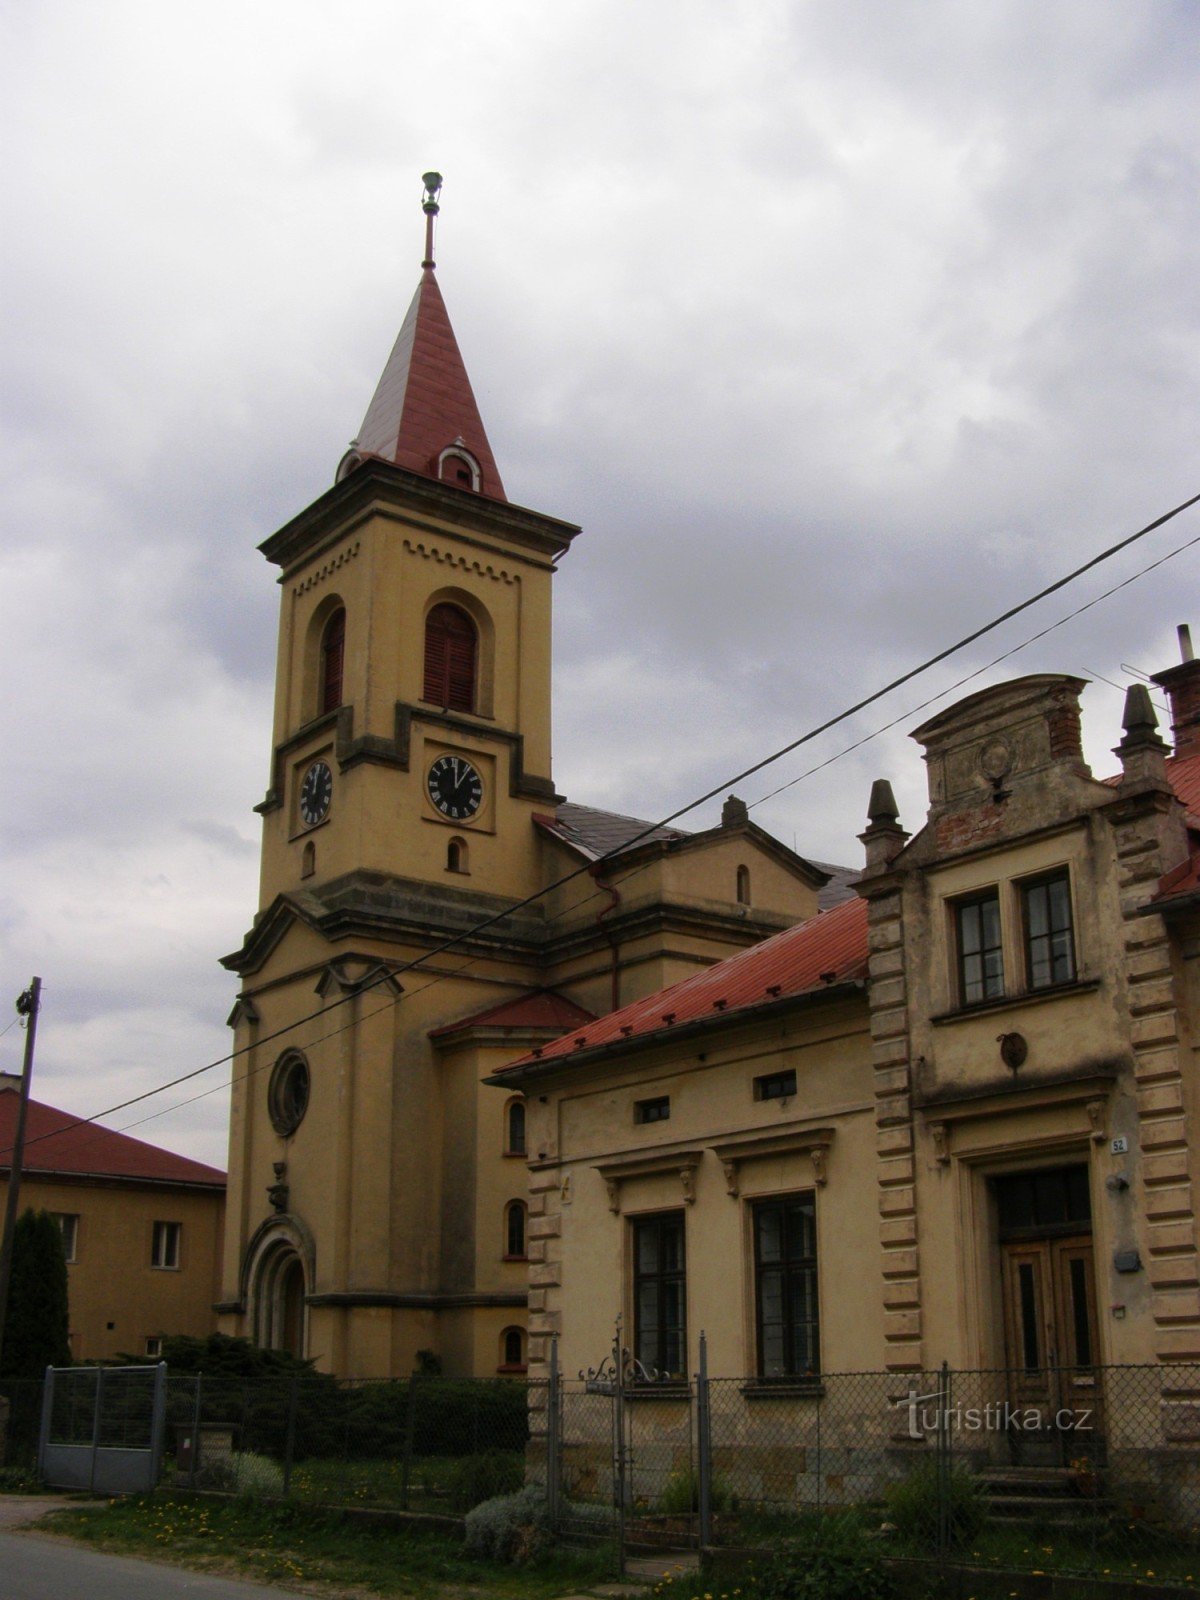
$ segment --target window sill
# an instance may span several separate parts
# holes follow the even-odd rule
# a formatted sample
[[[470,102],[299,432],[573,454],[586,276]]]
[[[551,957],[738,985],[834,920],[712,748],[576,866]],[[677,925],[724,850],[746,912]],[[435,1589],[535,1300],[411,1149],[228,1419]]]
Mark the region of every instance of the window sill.
[[[624,1392],[625,1399],[639,1401],[666,1400],[689,1400],[691,1396],[691,1384],[686,1380],[679,1377],[662,1380],[642,1380],[630,1385]]]
[[[1019,992],[965,1006],[959,1006],[929,1018],[931,1025],[940,1026],[960,1022],[978,1016],[1082,994],[1092,993],[1100,989],[1100,979],[1086,978],[1039,989]]]
[[[505,1254],[502,1258],[502,1262],[511,1263],[527,1264],[529,1258],[526,1254],[517,1255]]]
[[[782,1379],[762,1379],[743,1385],[740,1390],[743,1397],[751,1401],[782,1399],[821,1399],[826,1391],[821,1379],[786,1378]]]
[[[524,1150],[509,1149],[502,1152],[503,1157],[507,1159],[518,1159],[523,1161],[528,1159],[528,1152]]]
[[[151,1270],[165,1272],[178,1272],[182,1269],[177,1265],[172,1265],[151,1262]]]
[[[516,1364],[500,1365],[496,1370],[498,1376],[524,1376],[528,1373],[526,1364]]]

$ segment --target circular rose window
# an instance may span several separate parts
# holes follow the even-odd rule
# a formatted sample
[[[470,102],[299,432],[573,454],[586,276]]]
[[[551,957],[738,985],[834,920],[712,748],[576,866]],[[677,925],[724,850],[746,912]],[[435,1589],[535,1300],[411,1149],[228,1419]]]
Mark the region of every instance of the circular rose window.
[[[296,1052],[289,1052],[280,1058],[273,1071],[268,1092],[268,1109],[273,1126],[279,1134],[286,1137],[293,1133],[304,1117],[309,1101],[309,1069],[303,1056]]]

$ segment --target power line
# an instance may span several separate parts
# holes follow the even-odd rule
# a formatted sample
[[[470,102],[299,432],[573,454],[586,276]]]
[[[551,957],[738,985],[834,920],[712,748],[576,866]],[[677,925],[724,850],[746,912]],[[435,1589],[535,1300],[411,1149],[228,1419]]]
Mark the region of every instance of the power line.
[[[567,873],[502,910],[445,939],[407,963],[387,967],[386,976],[392,979],[412,970],[472,939],[586,874],[590,874],[715,797],[766,768],[920,676],[1133,545],[1200,502],[1200,492],[1096,554],[1078,566],[841,711],[682,806],[598,858]],[[35,1143],[116,1114],[233,1061],[250,1050],[271,1042],[331,1012],[384,980],[380,977],[255,1041],[253,1046],[242,1047],[101,1111],[27,1143]],[[1059,625],[1055,623],[1025,643],[1033,643]],[[1088,610],[1101,596],[1078,609]],[[1114,587],[1113,592],[1131,582],[1132,578]]]

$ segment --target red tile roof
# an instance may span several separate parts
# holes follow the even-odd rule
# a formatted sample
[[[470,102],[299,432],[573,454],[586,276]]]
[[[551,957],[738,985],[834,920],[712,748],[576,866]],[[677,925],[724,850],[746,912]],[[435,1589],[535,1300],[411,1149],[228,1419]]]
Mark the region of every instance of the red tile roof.
[[[360,428],[356,447],[360,454],[377,456],[429,477],[436,477],[438,456],[445,448],[460,440],[480,464],[480,492],[498,501],[507,499],[433,268],[426,268]]]
[[[1166,763],[1167,776],[1176,794],[1189,811],[1189,823],[1200,828],[1200,754],[1183,758],[1171,758]]]
[[[96,1124],[84,1122],[64,1111],[31,1099],[28,1110],[23,1171],[28,1174],[62,1174],[200,1186],[223,1190],[227,1179],[222,1171]],[[19,1098],[19,1081],[10,1077],[0,1084],[0,1172],[9,1173]]]
[[[536,1029],[548,1029],[558,1033],[595,1021],[594,1015],[568,998],[549,990],[534,991],[431,1031],[430,1038],[443,1038],[478,1027]]]
[[[697,973],[661,991],[571,1031],[497,1074],[501,1079],[506,1073],[624,1041],[668,1033],[688,1023],[736,1011],[743,1016],[755,1007],[823,989],[832,984],[865,978],[867,970],[867,903],[857,897]]]

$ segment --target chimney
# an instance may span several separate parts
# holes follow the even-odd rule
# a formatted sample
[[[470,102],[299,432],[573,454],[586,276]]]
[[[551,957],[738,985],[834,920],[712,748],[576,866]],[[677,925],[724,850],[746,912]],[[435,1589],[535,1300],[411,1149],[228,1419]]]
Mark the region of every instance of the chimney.
[[[1184,759],[1200,755],[1200,661],[1195,660],[1189,627],[1184,623],[1177,628],[1181,659],[1180,664],[1154,675],[1152,681],[1166,691],[1170,702],[1175,757]]]

